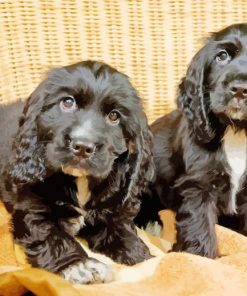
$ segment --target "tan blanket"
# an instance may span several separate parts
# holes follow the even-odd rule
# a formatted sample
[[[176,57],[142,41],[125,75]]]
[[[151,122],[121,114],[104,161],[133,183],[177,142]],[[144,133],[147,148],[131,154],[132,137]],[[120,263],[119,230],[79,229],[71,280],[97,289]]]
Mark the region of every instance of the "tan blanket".
[[[3,206],[0,203],[0,296],[12,296],[21,295],[27,291],[31,291],[38,296],[53,296],[58,295],[71,296],[78,295],[96,296],[100,295],[108,296],[112,295],[135,296],[156,296],[177,295],[181,296],[194,295],[214,295],[235,296],[247,295],[247,238],[229,230],[218,226],[216,227],[219,249],[220,258],[213,260],[185,253],[167,253],[175,237],[174,216],[171,212],[165,211],[161,213],[162,219],[166,226],[163,234],[162,239],[149,235],[143,231],[139,230],[139,234],[148,245],[151,252],[155,257],[151,259],[132,267],[125,266],[114,263],[110,259],[98,254],[93,254],[87,249],[91,255],[103,261],[113,265],[115,273],[115,281],[105,284],[83,285],[73,285],[59,277],[43,270],[32,268],[25,263],[25,259],[21,250],[14,246],[10,232],[8,222],[9,218]],[[87,248],[85,242],[81,243]]]

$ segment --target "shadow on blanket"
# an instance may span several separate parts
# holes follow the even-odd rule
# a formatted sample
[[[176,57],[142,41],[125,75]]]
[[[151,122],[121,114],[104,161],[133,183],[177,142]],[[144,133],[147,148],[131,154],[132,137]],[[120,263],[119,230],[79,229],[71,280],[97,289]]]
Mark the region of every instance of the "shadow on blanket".
[[[165,211],[161,212],[161,217],[166,226],[165,231],[161,238],[154,237],[139,229],[139,234],[149,247],[151,252],[155,257],[137,265],[129,267],[113,263],[110,259],[98,254],[93,254],[93,256],[109,264],[113,264],[115,272],[115,281],[107,284],[83,285],[72,285],[59,277],[43,270],[32,268],[26,263],[21,250],[14,246],[11,235],[9,231],[9,218],[3,206],[0,203],[0,296],[12,296],[23,295],[27,290],[38,296],[55,296],[59,295],[70,296],[78,295],[97,296],[101,295],[108,296],[113,295],[136,296],[143,296],[148,295],[157,296],[170,295],[174,296],[179,295],[218,295],[239,295],[247,295],[247,238],[227,229],[217,226],[216,229],[219,248],[220,258],[214,260],[184,253],[167,253],[171,246],[175,238],[174,215],[169,211]],[[92,255],[85,242],[81,242],[87,250]]]

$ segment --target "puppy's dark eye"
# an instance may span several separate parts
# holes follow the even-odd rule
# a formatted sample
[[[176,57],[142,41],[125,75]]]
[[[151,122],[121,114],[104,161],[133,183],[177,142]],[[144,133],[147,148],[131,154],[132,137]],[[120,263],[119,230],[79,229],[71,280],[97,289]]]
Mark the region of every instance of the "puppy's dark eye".
[[[116,110],[112,110],[107,116],[108,120],[109,118],[110,123],[114,124],[118,124],[120,121],[120,117],[121,117],[119,112]]]
[[[63,110],[61,111],[70,112],[76,109],[77,107],[76,102],[74,98],[70,96],[66,97],[65,97],[61,99],[60,104],[60,108]]]
[[[217,63],[221,65],[225,65],[229,63],[231,60],[232,59],[228,52],[226,50],[222,50],[216,55],[215,59]]]

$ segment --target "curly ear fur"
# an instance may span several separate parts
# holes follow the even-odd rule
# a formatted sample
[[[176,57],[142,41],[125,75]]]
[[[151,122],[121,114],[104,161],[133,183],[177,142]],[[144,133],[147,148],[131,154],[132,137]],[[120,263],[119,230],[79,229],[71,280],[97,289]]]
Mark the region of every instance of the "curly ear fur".
[[[152,152],[152,135],[148,127],[146,116],[145,117],[144,113],[139,116],[139,129],[137,132],[135,142],[135,149],[137,154],[135,162],[132,164],[133,170],[126,197],[125,197],[124,201],[128,199],[132,195],[136,196],[142,192],[146,188],[148,183],[153,180],[154,176],[154,164]]]
[[[213,139],[215,135],[214,131],[210,125],[209,116],[209,105],[206,86],[207,72],[209,65],[210,61],[208,59],[210,55],[212,44],[212,42],[210,42],[198,52],[193,59],[189,67],[187,72],[180,85],[180,92],[178,100],[178,106],[182,109],[188,120],[198,141],[204,143],[209,143]]]
[[[44,148],[43,144],[39,142],[37,128],[37,123],[36,123],[38,115],[42,109],[44,98],[42,94],[42,83],[33,93],[28,99],[23,112],[23,116],[20,123],[16,138],[13,144],[13,154],[10,162],[7,168],[7,172],[13,182],[17,184],[22,183],[31,183],[38,180],[43,180],[45,175],[44,154]]]

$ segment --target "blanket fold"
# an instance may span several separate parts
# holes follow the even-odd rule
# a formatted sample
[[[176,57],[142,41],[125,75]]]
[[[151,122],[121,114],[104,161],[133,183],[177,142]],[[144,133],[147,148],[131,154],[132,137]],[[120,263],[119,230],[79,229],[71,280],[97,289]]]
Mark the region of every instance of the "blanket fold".
[[[235,295],[242,296],[247,295],[247,238],[235,232],[217,225],[216,230],[220,257],[214,260],[190,254],[168,252],[176,238],[175,227],[175,217],[171,211],[161,211],[161,218],[165,227],[161,238],[155,237],[142,230],[138,230],[139,236],[145,241],[154,257],[146,261],[131,267],[118,264],[102,255],[91,252],[84,241],[79,241],[90,255],[113,266],[115,279],[112,283],[88,285],[73,285],[59,277],[44,270],[30,267],[26,262],[21,249],[14,245],[9,222],[10,218],[2,204],[0,204],[0,296],[19,296],[29,291],[38,296],[78,296],[82,295],[93,296],[103,295],[108,296],[118,295],[131,296],[160,296],[169,295],[173,296],[202,295]]]

